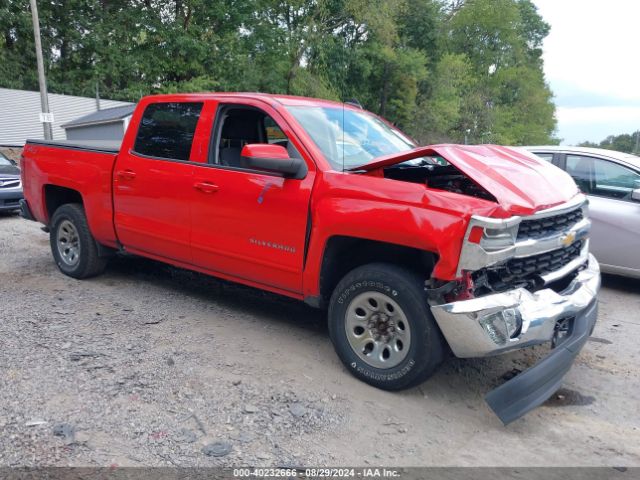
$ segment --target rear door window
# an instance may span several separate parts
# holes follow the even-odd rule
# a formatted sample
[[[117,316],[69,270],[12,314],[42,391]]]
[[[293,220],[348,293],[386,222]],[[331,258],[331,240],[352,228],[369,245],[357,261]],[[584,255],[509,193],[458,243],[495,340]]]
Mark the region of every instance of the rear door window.
[[[640,187],[640,174],[618,164],[600,159],[594,159],[595,189],[594,194],[621,199],[630,199],[633,190]]]
[[[593,157],[573,155],[567,155],[566,162],[566,170],[574,179],[582,191],[588,194],[617,199],[629,200],[634,189],[640,188],[640,174],[626,167],[610,161]]]
[[[154,103],[147,106],[140,123],[134,147],[134,152],[151,157],[187,161],[189,160],[194,135],[203,105],[200,101],[186,103]]]

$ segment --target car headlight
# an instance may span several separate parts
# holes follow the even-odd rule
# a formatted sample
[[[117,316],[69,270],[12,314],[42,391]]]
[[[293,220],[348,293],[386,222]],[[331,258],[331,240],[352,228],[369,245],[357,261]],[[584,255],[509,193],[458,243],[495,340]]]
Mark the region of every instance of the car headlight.
[[[512,226],[505,228],[493,228],[476,225],[472,227],[468,237],[469,242],[478,244],[486,251],[497,251],[505,249],[515,245],[517,234],[517,225]]]

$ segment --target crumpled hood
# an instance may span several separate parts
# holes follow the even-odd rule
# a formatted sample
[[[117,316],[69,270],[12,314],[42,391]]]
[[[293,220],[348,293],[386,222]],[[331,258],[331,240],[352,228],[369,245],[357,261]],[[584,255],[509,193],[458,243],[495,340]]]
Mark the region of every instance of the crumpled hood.
[[[350,170],[357,171],[369,171],[386,167],[409,160],[430,155],[439,155],[448,161],[494,196],[503,209],[514,215],[526,215],[567,202],[580,192],[572,178],[564,171],[530,153],[517,149],[494,145],[482,145],[474,146],[445,144],[421,147],[409,151],[378,158],[374,162]]]

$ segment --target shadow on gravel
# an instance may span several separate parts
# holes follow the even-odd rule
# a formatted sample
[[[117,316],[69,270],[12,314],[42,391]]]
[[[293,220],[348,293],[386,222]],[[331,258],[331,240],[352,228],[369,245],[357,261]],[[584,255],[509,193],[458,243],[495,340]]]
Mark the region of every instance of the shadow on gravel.
[[[632,293],[640,293],[640,279],[629,278],[615,275],[607,274],[602,274],[602,286],[609,288]]]
[[[566,388],[561,388],[551,397],[545,402],[545,406],[554,407],[577,406],[585,406],[590,405],[596,401],[595,396],[585,395],[577,391]]]
[[[183,269],[140,257],[125,257],[119,256],[110,261],[106,274],[102,277],[108,283],[114,281],[113,276],[122,276],[152,285],[171,289],[190,297],[194,297],[204,302],[215,303],[224,307],[246,314],[269,317],[267,321],[274,321],[293,324],[319,331],[327,330],[325,312],[310,307],[300,301],[220,279],[196,272]]]
[[[168,288],[205,302],[214,303],[241,313],[263,317],[269,322],[278,322],[327,334],[326,312],[312,308],[299,301],[195,272],[178,268],[141,257],[119,257],[111,261],[104,278],[108,283],[121,276],[147,283],[154,286]],[[548,352],[543,346],[520,352],[514,352],[497,358],[475,359],[457,359],[451,353],[433,380],[433,385],[447,383],[448,387],[460,393],[460,388],[468,389],[480,395],[505,381],[504,376],[515,370],[525,370]]]
[[[267,322],[278,323],[293,327],[311,330],[326,336],[327,345],[330,341],[327,332],[326,312],[311,308],[302,302],[183,269],[140,257],[124,257],[118,256],[110,262],[107,272],[100,278],[108,284],[117,284],[121,278],[133,279],[156,287],[167,288],[199,300],[234,310],[238,313],[261,317]],[[548,347],[540,346],[492,358],[474,359],[459,359],[450,354],[433,378],[418,387],[395,394],[409,397],[430,398],[445,404],[462,402],[471,410],[485,409],[481,399],[488,391],[506,381],[509,376],[526,369],[548,353]]]

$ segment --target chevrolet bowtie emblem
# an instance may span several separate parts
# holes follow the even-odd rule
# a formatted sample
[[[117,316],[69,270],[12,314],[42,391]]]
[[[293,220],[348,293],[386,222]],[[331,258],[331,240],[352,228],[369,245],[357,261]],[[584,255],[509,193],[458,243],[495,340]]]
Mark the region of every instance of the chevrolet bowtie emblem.
[[[571,232],[561,237],[561,242],[563,246],[567,246],[571,245],[574,242],[576,238],[576,234],[573,232]]]

